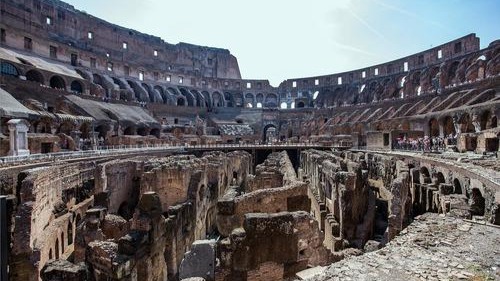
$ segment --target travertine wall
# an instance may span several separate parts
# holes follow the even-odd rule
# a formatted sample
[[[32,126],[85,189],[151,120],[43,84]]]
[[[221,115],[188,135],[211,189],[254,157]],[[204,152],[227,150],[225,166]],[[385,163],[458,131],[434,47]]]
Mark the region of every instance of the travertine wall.
[[[173,280],[177,278],[179,266],[184,255],[195,240],[203,239],[215,229],[216,210],[215,206],[220,194],[224,194],[230,184],[237,186],[245,183],[250,168],[251,158],[248,153],[236,151],[228,153],[214,152],[207,153],[199,158],[192,155],[180,155],[168,157],[152,158],[139,157],[127,160],[109,161],[98,166],[95,172],[96,182],[95,207],[87,212],[83,223],[79,226],[75,250],[75,262],[86,262],[95,278],[111,278],[111,280],[127,280],[135,276],[141,280]],[[129,219],[125,215],[123,202],[132,209]],[[136,193],[140,194],[137,199],[132,198]]]
[[[265,280],[264,277],[273,278],[268,280],[282,280],[293,277],[296,272],[311,266],[326,264],[330,261],[330,255],[322,244],[323,234],[319,231],[316,221],[312,220],[309,214],[303,211],[296,212],[285,212],[273,214],[259,213],[252,213],[245,215],[243,227],[235,229],[230,236],[219,243],[218,256],[221,262],[221,268],[216,274],[218,280]]]
[[[247,184],[246,192],[251,192],[257,190],[285,186],[297,180],[295,170],[285,150],[281,152],[275,152],[270,154],[263,163],[256,166],[255,175]]]
[[[63,257],[70,244],[73,244],[77,217],[81,217],[93,200],[87,197],[93,193],[93,172],[95,168],[95,163],[91,162],[81,163],[70,165],[59,165],[48,167],[31,169],[21,173],[19,177],[17,194],[18,205],[15,210],[16,214],[14,222],[14,226],[10,273],[14,280],[38,280],[39,271],[49,259]]]
[[[235,193],[229,193],[234,196],[225,196],[217,202],[217,217],[216,219],[218,231],[224,236],[229,236],[233,229],[242,227],[245,214],[250,213],[273,213],[299,211],[297,210],[309,211],[309,200],[307,196],[307,184],[300,182],[294,182],[290,184],[282,187],[262,189],[234,197]]]

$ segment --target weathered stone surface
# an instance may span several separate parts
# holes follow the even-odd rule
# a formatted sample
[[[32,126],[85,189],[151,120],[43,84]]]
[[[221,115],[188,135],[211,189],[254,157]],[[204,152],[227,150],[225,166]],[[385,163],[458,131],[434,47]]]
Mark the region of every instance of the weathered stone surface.
[[[192,277],[199,277],[205,280],[210,281],[215,280],[216,252],[216,240],[196,240],[191,246],[190,251],[186,252],[182,261],[180,265],[179,272],[179,278],[182,280]]]
[[[498,267],[499,257],[498,247],[496,245],[500,235],[498,228],[479,224],[466,222],[460,219],[446,217],[435,214],[426,214],[418,218],[382,249],[356,257],[351,257],[330,266],[324,272],[306,280],[417,280],[497,280],[499,275]]]
[[[45,264],[41,272],[41,277],[43,281],[64,281],[68,280],[81,281],[85,281],[90,280],[89,274],[84,264],[80,264],[76,265],[64,260],[51,260]]]

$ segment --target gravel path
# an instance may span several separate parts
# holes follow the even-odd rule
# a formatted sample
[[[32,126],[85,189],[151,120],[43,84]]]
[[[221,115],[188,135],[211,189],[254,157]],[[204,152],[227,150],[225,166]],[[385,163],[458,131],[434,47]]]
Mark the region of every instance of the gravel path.
[[[321,274],[309,280],[323,281],[330,280],[346,281],[351,280],[375,280],[379,281],[410,280],[500,280],[500,228],[492,226],[468,222],[460,219],[429,213],[419,217],[397,237],[380,250],[359,256],[349,258],[331,265]]]

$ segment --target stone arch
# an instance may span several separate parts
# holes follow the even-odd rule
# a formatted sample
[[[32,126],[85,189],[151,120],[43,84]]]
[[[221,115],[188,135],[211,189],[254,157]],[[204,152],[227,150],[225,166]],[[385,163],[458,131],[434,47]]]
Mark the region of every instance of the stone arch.
[[[3,75],[7,75],[11,76],[18,77],[20,74],[19,70],[12,64],[8,62],[4,61],[3,60],[0,64],[0,73]]]
[[[481,191],[477,188],[472,188],[471,193],[470,203],[471,213],[472,215],[483,216],[485,212],[485,199],[482,195]]]
[[[90,123],[88,122],[84,122],[80,125],[79,130],[81,133],[81,137],[84,139],[90,138],[90,132],[91,128],[90,127]]]
[[[273,93],[270,93],[266,95],[265,98],[264,106],[267,107],[278,107],[278,97],[277,95]]]
[[[54,75],[50,78],[49,83],[50,87],[56,89],[64,89],[66,88],[66,84],[64,80],[61,76],[58,75]]]
[[[213,92],[212,95],[213,107],[224,107],[224,99],[222,95],[219,92],[215,91],[217,92]]]
[[[459,123],[461,127],[461,132],[464,133],[471,133],[475,132],[475,129],[472,123],[472,120],[469,114],[467,113],[465,113],[460,117],[459,122]]]
[[[79,94],[83,93],[84,88],[82,83],[80,81],[76,80],[75,80],[71,82],[70,87],[71,91],[75,93],[79,93]]]
[[[438,172],[436,175],[436,182],[437,184],[446,183],[446,180],[443,174],[444,173]]]
[[[71,221],[69,221],[67,227],[67,244],[68,246],[73,244],[73,225]]]
[[[44,84],[45,82],[45,81],[44,77],[42,73],[34,69],[30,70],[26,73],[26,79],[29,81],[38,82],[36,83]]]
[[[458,194],[463,194],[462,186],[460,182],[456,177],[453,181],[453,193]]]
[[[59,259],[60,255],[59,250],[59,239],[57,236],[55,243],[54,250],[55,248],[55,259]]]
[[[256,102],[259,103],[264,103],[264,95],[262,93],[258,93],[256,96]]]
[[[233,96],[230,93],[226,92],[224,94],[224,99],[227,107],[235,107],[235,104]]]
[[[244,102],[246,106],[247,108],[248,106],[246,105],[250,104],[251,106],[249,107],[254,107],[255,105],[255,98],[254,94],[250,93],[246,93],[245,96]]]
[[[83,71],[79,69],[75,69],[76,72],[84,79],[88,81],[92,81],[92,77],[89,75],[92,73],[85,71]]]
[[[64,230],[63,232],[62,230],[60,239],[61,243],[61,255],[64,254],[65,250],[65,241]]]
[[[233,94],[233,100],[236,108],[237,107],[242,107],[244,106],[244,102],[243,95],[240,93],[237,93]]]
[[[434,82],[436,80],[433,80],[438,78],[436,77],[440,70],[439,66],[435,66],[431,68],[429,72],[429,79],[428,84],[430,85],[430,89],[431,88],[437,89],[438,84]]]
[[[196,102],[195,98],[187,89],[183,88],[179,88],[179,89],[181,93],[185,98],[187,102],[187,106],[195,106]]]
[[[499,126],[498,125],[497,116],[493,116],[491,119],[491,128],[495,128]]]
[[[154,88],[153,88],[156,93],[162,98],[162,102],[163,104],[167,104],[169,100],[168,94],[166,92],[163,87],[159,86],[160,85],[155,85]]]
[[[178,96],[176,101],[176,105],[179,106],[188,106],[188,101],[187,103],[186,97],[182,96]]]
[[[136,135],[137,133],[137,128],[136,130],[135,126],[130,126],[126,127],[123,131],[123,135]]]
[[[78,213],[75,220],[75,227],[78,227],[81,221],[81,215],[82,214]]]
[[[305,107],[305,103],[303,101],[299,101],[298,103],[297,101],[296,108],[304,108]]]
[[[442,118],[443,133],[445,136],[454,135],[456,134],[455,128],[453,122],[453,120],[451,116],[446,116]]]
[[[205,99],[202,94],[198,91],[194,89],[191,89],[190,92],[194,97],[195,105],[197,107],[208,107],[208,105],[205,101]]]
[[[172,106],[173,105],[177,105],[177,100],[179,96],[181,96],[177,89],[172,87],[168,87],[167,89],[166,87],[166,92],[170,98]]]
[[[447,72],[448,80],[448,84],[452,84],[455,76],[460,63],[459,61],[455,61],[450,64],[450,65]]]
[[[148,128],[144,127],[141,127],[137,129],[137,135],[143,136],[147,136],[148,134]]]
[[[410,75],[410,83],[408,86],[410,87],[406,87],[404,88],[409,90],[409,93],[407,93],[413,95],[411,96],[417,95],[421,85],[420,80],[421,80],[422,72],[420,71],[416,71]]]
[[[277,138],[277,127],[275,124],[269,123],[271,124],[267,124],[263,129],[263,140],[264,142],[272,140],[270,139],[272,138]],[[270,131],[274,131],[274,136],[271,135],[272,132]]]
[[[438,119],[432,118],[429,121],[429,136],[432,137],[438,137],[440,133],[439,130],[439,124],[437,120]]]
[[[62,122],[58,129],[58,133],[67,134],[65,135],[70,135],[71,131],[73,131],[75,128],[74,124],[69,121],[66,121]]]
[[[151,88],[148,84],[144,83],[141,83],[142,88],[144,88],[148,95],[149,99],[149,101],[153,102],[157,102],[157,99],[155,95],[155,91],[154,93]]]
[[[158,137],[156,138],[160,138],[160,133],[161,133],[159,128],[154,128],[152,129],[151,129],[149,134]]]
[[[111,130],[111,128],[109,124],[102,124],[96,127],[95,127],[94,131],[98,133],[98,138],[103,138],[105,139],[107,135],[107,132]]]
[[[212,98],[209,92],[205,91],[204,90],[201,94],[203,97],[204,98],[206,107],[213,107],[213,103]]]
[[[487,110],[483,111],[480,117],[480,125],[482,130],[494,128],[497,126],[492,126],[492,113],[490,110]]]
[[[420,170],[420,183],[423,184],[431,183],[431,177],[429,171],[427,167],[421,167]]]
[[[111,90],[113,90],[115,86],[109,81],[103,76],[99,74],[94,73],[92,76],[92,82],[97,85],[98,85],[103,89],[105,90],[107,98],[108,96],[109,98],[111,94]]]
[[[137,101],[144,102],[150,101],[149,100],[149,95],[147,92],[141,85],[134,81],[130,80],[126,80],[129,85],[132,89],[134,93],[134,95]]]
[[[125,85],[125,83],[121,80],[117,78],[113,77],[111,77],[113,81],[113,83],[119,87],[119,89],[126,90],[128,89],[127,85]]]

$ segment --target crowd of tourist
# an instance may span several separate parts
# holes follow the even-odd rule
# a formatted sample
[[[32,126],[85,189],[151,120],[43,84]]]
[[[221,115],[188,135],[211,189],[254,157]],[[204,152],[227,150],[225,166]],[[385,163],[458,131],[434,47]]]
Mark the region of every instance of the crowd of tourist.
[[[456,136],[451,134],[445,137],[431,137],[427,136],[415,138],[400,137],[395,139],[392,144],[392,149],[399,150],[427,151],[444,151],[447,145],[456,145]]]

